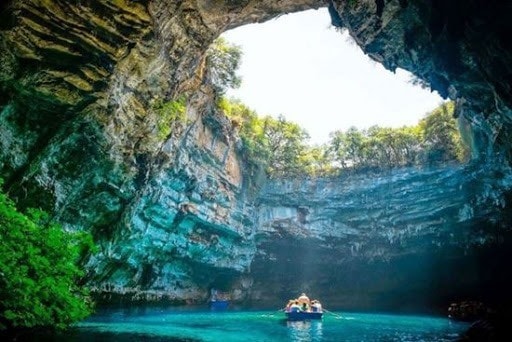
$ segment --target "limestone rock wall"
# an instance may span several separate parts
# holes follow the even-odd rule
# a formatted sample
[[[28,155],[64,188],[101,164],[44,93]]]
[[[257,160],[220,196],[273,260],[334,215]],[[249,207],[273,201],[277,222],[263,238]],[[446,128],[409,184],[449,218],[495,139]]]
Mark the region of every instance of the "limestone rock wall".
[[[145,182],[136,195],[125,208],[111,236],[102,232],[97,236],[102,245],[101,252],[93,256],[87,266],[91,271],[90,283],[96,284],[93,289],[102,299],[109,300],[121,294],[125,300],[139,301],[195,302],[207,299],[210,287],[230,285],[247,270],[255,252],[253,216],[249,204],[251,197],[243,192],[243,173],[235,143],[231,141],[233,137],[223,135],[201,114],[209,110],[209,97],[192,98],[187,109],[187,122],[183,123],[181,139],[168,139],[157,154],[158,166],[153,167]]]
[[[438,298],[453,299],[464,293],[479,297],[483,288],[477,272],[488,260],[478,260],[475,251],[499,249],[506,243],[510,244],[511,217],[507,214],[512,178],[509,170],[500,168],[484,170],[470,166],[454,166],[434,169],[404,169],[374,174],[347,174],[331,179],[269,181],[261,192],[258,209],[257,254],[251,269],[255,284],[253,298],[261,302],[290,296],[294,292],[308,291],[334,305],[343,307],[397,309],[397,305],[427,307],[435,303],[441,305]]]

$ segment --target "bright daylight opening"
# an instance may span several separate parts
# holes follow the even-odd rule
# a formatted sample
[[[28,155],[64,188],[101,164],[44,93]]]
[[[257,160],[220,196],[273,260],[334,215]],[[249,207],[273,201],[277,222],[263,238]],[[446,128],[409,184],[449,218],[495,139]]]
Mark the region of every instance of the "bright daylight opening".
[[[297,123],[309,133],[311,144],[327,143],[330,133],[336,130],[345,130],[353,126],[362,129],[375,125],[383,127],[415,126],[419,120],[442,103],[443,99],[436,93],[411,83],[412,74],[400,69],[394,74],[365,55],[346,32],[340,33],[331,26],[328,12],[326,8],[286,15],[262,24],[250,24],[224,33],[223,37],[229,42],[241,46],[243,53],[242,62],[239,73],[242,78],[242,85],[237,89],[228,91],[227,95],[237,98],[260,115],[283,116],[288,120]]]

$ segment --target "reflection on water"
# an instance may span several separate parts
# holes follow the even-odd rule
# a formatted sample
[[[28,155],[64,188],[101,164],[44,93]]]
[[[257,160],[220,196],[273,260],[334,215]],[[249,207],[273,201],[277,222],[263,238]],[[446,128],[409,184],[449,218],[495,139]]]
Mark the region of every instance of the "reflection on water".
[[[321,320],[315,320],[313,321],[287,321],[286,324],[288,332],[288,336],[290,337],[290,341],[298,342],[307,341],[322,341],[322,324],[323,324]]]
[[[77,324],[70,330],[58,333],[38,334],[33,333],[15,337],[17,341],[50,342],[107,342],[111,341],[130,342],[142,341],[159,342],[167,341],[182,342],[244,342],[248,341],[263,342],[360,342],[364,341],[379,342],[457,342],[460,333],[468,328],[467,324],[450,321],[443,317],[395,315],[372,313],[339,313],[337,317],[333,315],[324,316],[322,320],[300,321],[287,322],[284,314],[270,311],[237,311],[229,309],[221,312],[213,312],[206,308],[188,308],[139,308],[103,310],[86,320]],[[9,341],[11,337],[0,334],[0,341]]]

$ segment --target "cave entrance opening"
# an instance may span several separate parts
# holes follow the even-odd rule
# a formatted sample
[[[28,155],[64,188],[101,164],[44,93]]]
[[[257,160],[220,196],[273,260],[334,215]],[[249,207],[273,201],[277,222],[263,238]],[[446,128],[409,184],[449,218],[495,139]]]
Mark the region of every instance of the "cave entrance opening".
[[[260,122],[262,129],[254,128],[250,134],[241,130],[252,139],[263,129],[262,145],[270,147],[263,159],[268,159],[267,173],[271,176],[283,176],[305,174],[314,176],[338,173],[339,170],[368,168],[377,169],[467,161],[469,153],[459,133],[454,114],[454,103],[444,102],[437,92],[433,92],[407,71],[398,68],[394,74],[364,54],[347,32],[340,32],[331,25],[328,12],[326,8],[285,15],[262,24],[250,24],[226,32],[221,36],[228,45],[238,46],[242,54],[238,75],[242,78],[241,86],[226,91],[225,98],[235,98],[260,117],[269,117]],[[241,115],[232,115],[231,119],[243,127],[249,121]],[[236,106],[224,105],[229,113]],[[252,145],[257,145],[257,138]]]
[[[239,88],[228,91],[227,95],[237,98],[261,115],[283,116],[287,119],[297,123],[309,132],[311,144],[320,144],[329,141],[329,133],[335,130],[345,130],[352,126],[362,129],[377,125],[384,127],[400,127],[404,125],[415,125],[425,114],[438,106],[443,100],[438,93],[414,84],[413,75],[399,68],[394,74],[366,56],[346,32],[341,32],[330,24],[330,17],[326,8],[289,14],[264,23],[246,25],[226,32],[221,36],[228,41],[240,46],[243,53],[240,71],[242,83]]]

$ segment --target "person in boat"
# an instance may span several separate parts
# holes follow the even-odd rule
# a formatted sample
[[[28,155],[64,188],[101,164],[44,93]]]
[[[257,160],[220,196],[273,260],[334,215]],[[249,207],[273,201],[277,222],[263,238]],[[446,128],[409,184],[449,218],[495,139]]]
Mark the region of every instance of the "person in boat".
[[[298,299],[299,305],[303,305],[305,303],[308,307],[310,304],[310,300],[305,293],[302,293],[299,297]]]
[[[293,304],[294,304],[295,300],[291,299],[290,299],[287,304],[285,308],[285,312],[290,312],[290,309]]]
[[[289,312],[300,312],[301,310],[301,308],[298,302],[299,301],[294,301],[292,305],[291,304]]]
[[[322,308],[321,303],[317,300],[313,300],[311,303],[311,308],[312,312],[322,312]]]

